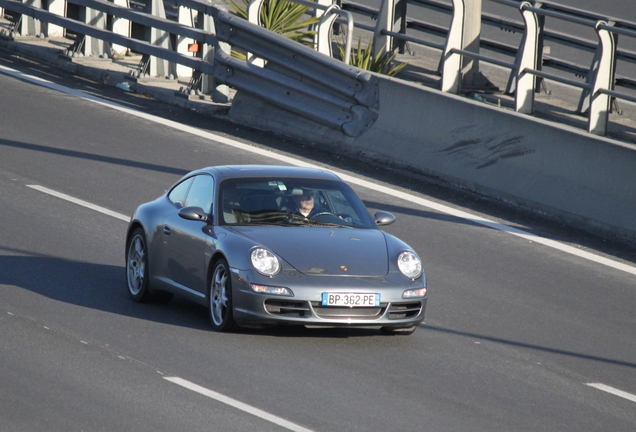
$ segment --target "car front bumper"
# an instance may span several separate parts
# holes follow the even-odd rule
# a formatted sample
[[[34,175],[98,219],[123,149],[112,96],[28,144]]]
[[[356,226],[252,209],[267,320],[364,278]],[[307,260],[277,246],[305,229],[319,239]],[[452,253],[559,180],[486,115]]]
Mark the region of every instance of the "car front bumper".
[[[410,281],[403,285],[390,284],[385,278],[323,276],[303,278],[285,286],[295,293],[293,297],[279,296],[255,293],[251,291],[249,282],[238,272],[232,272],[234,318],[239,325],[287,324],[294,325],[360,327],[409,327],[420,324],[424,320],[427,301],[428,297],[417,297],[403,300],[402,295],[405,290],[424,287],[422,282]],[[363,307],[333,306],[323,306],[320,301],[323,292],[356,293],[379,293],[381,298],[379,306]]]

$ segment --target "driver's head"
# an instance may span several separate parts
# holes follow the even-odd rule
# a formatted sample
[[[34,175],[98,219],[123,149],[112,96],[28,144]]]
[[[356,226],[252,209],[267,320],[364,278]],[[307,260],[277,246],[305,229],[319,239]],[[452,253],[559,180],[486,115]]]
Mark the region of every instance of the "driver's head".
[[[311,211],[314,206],[314,192],[307,189],[303,189],[301,194],[292,196],[296,205],[300,210]]]

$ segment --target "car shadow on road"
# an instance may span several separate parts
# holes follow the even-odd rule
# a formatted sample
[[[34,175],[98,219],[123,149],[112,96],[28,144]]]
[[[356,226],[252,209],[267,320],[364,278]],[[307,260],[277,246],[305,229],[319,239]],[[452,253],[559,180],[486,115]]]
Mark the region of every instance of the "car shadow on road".
[[[177,168],[161,165],[108,156],[85,152],[58,148],[36,144],[0,139],[0,146],[12,147],[39,152],[53,154],[68,157],[107,163],[136,168],[179,175],[180,176],[187,174],[189,170]]]
[[[414,207],[408,207],[363,200],[363,202],[368,209],[370,209],[372,213],[379,210],[386,211],[399,215],[405,215],[436,220],[441,221],[476,226],[490,229],[494,229],[494,228],[486,226],[477,222],[451,215],[433,211],[431,210],[424,210],[420,207],[419,209],[414,203]]]
[[[14,253],[16,255],[0,255],[0,285],[15,286],[57,301],[110,313],[161,323],[203,330],[209,329],[206,309],[198,305],[179,299],[167,304],[147,304],[135,303],[129,298],[126,288],[125,271],[123,266],[89,263],[42,255],[26,255],[26,252],[0,248],[0,252]]]
[[[628,361],[614,359],[577,352],[569,351],[550,347],[510,340],[475,333],[460,331],[442,327],[427,324],[422,326],[421,331],[429,331],[442,333],[454,336],[467,337],[473,339],[492,342],[524,349],[528,349],[541,352],[563,356],[604,363],[610,365],[620,366],[632,368],[636,368],[636,363]]]

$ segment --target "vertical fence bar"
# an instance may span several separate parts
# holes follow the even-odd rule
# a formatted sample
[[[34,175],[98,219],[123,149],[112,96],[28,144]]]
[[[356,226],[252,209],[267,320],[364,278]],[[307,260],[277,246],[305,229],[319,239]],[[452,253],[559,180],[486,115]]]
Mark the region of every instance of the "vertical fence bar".
[[[315,49],[319,52],[329,56],[333,56],[332,47],[332,41],[330,36],[332,32],[332,26],[337,17],[337,14],[333,12],[333,9],[338,9],[338,5],[332,4],[332,0],[318,0],[317,3],[328,7],[324,10],[317,8],[314,9],[315,16],[320,18],[320,20],[315,26],[316,33],[313,38]]]
[[[227,85],[218,83],[211,74],[202,74],[201,91],[205,94],[211,94],[213,102],[224,103],[230,102],[230,89]],[[222,50],[229,55],[231,52],[231,48],[229,44],[217,40],[216,46],[212,46],[207,44],[203,44],[201,55],[203,60],[209,63],[214,63],[214,58],[215,50]],[[200,18],[203,22],[203,30],[216,35],[216,27],[213,15],[211,9]]]
[[[598,21],[595,27],[601,46],[601,54],[594,76],[590,98],[590,102],[588,132],[598,135],[606,135],[611,99],[609,95],[600,92],[599,90],[612,90],[615,76],[615,72],[614,68],[615,62],[616,42],[614,33],[603,27],[608,25],[603,21]]]
[[[247,9],[248,21],[254,24],[261,26],[261,21],[260,16],[261,10],[264,0],[250,0]],[[247,52],[246,55],[248,61],[253,64],[263,67],[265,64],[264,60],[256,57],[251,54],[252,53]]]
[[[122,18],[112,17],[112,32],[126,37],[130,37],[131,33],[131,22],[128,20]],[[128,51],[126,47],[116,44],[112,44],[111,49],[111,54],[119,56],[125,56]],[[129,0],[110,0],[116,5],[123,7],[130,8]]]
[[[174,65],[163,59],[149,56],[143,56],[147,58],[147,66],[146,71],[149,76],[153,78],[158,77],[164,77],[172,75],[176,75],[176,69]],[[147,41],[154,45],[167,49],[172,49],[172,45],[169,32],[150,27],[146,28],[145,37]],[[154,16],[165,19],[166,15],[163,0],[149,0],[144,11]]]
[[[375,57],[391,50],[393,43],[393,38],[383,33],[383,31],[394,31],[395,14],[396,0],[382,0],[378,14],[373,39],[373,56]]]
[[[482,4],[482,0],[462,0],[465,5],[465,9],[464,28],[462,32],[462,49],[478,54],[480,51],[481,27]],[[461,62],[462,66],[461,87],[480,87],[485,84],[480,74],[479,67],[479,60],[469,57],[463,57]]]
[[[479,60],[457,54],[456,50],[464,50],[479,54],[481,23],[481,0],[453,0],[453,14],[445,48],[442,57],[442,91],[454,93],[459,93],[462,87],[475,88],[488,86],[489,82],[479,73]]]
[[[406,35],[407,27],[407,16],[408,0],[397,0],[396,11],[396,15],[395,19],[394,24],[399,33]],[[391,50],[397,49],[400,54],[404,54],[406,50],[407,42],[401,39],[398,40],[397,43],[391,38],[392,41],[391,46]]]
[[[595,54],[590,67],[586,76],[586,84],[592,86],[595,78],[595,72],[598,68],[601,57],[603,52],[603,48],[600,40],[595,51]],[[576,112],[582,114],[588,112],[591,99],[591,89],[584,89],[581,94],[577,108]],[[613,26],[615,22],[610,21],[606,23]],[[614,35],[615,43],[617,43],[618,35]]]
[[[66,0],[49,0],[48,5],[48,11],[57,15],[64,17],[66,10]],[[45,33],[47,37],[64,37],[64,28],[55,24],[47,23]]]
[[[18,29],[18,33],[22,36],[35,36],[41,33],[42,29],[42,26],[40,21],[26,15],[22,15],[22,18]],[[42,8],[42,0],[21,0],[25,4],[37,8]]]
[[[453,14],[444,51],[442,57],[442,71],[441,90],[445,92],[458,93],[460,89],[461,81],[461,73],[462,55],[453,52],[453,50],[462,49],[465,15],[465,4],[463,0],[453,0]]]
[[[109,43],[99,39],[90,36],[84,35],[84,39],[82,49],[83,54],[86,56],[101,56],[108,52]],[[88,25],[101,29],[106,29],[107,20],[106,14],[102,12],[89,8],[84,8],[84,22]]]
[[[537,14],[525,8],[533,6],[529,2],[525,2],[520,5],[520,9],[525,25],[525,33],[520,47],[521,53],[519,60],[516,79],[517,87],[515,102],[517,112],[532,114],[534,107],[534,97],[536,77],[534,74],[526,73],[524,69],[537,69],[539,56],[539,45],[540,23]]]
[[[202,50],[202,46],[192,39],[181,36],[177,36],[177,52],[184,55],[192,55],[196,56],[198,51]],[[196,13],[190,8],[179,5],[178,10],[178,22],[186,26],[195,27],[195,19]],[[180,64],[176,64],[176,70],[177,76],[181,78],[192,77],[193,73],[192,69]]]

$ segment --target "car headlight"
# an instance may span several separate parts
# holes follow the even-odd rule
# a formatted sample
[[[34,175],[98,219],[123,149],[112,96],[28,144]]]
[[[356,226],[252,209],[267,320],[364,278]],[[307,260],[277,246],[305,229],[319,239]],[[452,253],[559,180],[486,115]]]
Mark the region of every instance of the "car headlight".
[[[255,270],[263,275],[271,277],[276,275],[280,270],[280,263],[277,257],[273,253],[266,249],[262,248],[257,248],[252,251],[251,256],[251,262]]]
[[[403,251],[398,257],[397,262],[398,268],[402,274],[406,277],[410,279],[415,279],[419,277],[422,273],[422,265],[421,261],[413,252],[409,251]]]

